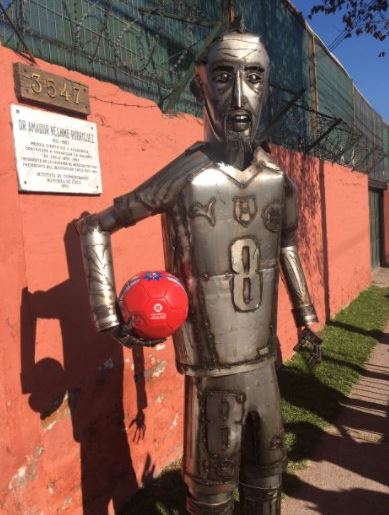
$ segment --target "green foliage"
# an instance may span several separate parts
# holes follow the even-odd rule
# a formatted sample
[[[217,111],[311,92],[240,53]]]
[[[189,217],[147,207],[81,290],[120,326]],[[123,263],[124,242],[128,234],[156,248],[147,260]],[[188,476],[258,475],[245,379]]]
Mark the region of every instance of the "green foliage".
[[[326,426],[334,423],[341,410],[341,404],[360,375],[373,347],[382,335],[382,331],[389,316],[389,289],[372,287],[364,292],[325,327],[321,334],[323,341],[323,362],[311,373],[301,356],[297,354],[278,372],[282,401],[282,408],[289,459],[288,472],[285,483],[285,490],[290,491],[299,482],[292,473],[304,467],[305,460],[310,457],[318,444]],[[122,512],[123,515],[185,515],[185,487],[181,478],[179,462],[173,464],[149,485],[135,495]]]
[[[342,18],[344,26],[344,30],[341,38],[339,42],[343,39],[348,38],[354,35],[358,36],[364,34],[368,34],[380,41],[384,41],[389,34],[389,18],[388,14],[389,8],[389,2],[386,0],[321,0],[320,4],[314,5],[311,9],[309,17],[311,19],[316,13],[333,14],[339,11],[343,12]],[[384,56],[386,52],[382,52],[378,55]]]

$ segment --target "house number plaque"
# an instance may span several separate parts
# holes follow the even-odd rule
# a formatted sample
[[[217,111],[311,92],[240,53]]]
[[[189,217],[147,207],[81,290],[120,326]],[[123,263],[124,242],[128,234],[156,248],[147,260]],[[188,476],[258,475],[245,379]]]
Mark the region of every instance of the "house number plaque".
[[[19,100],[41,105],[55,107],[65,111],[86,115],[90,114],[89,95],[88,86],[68,79],[52,73],[47,72],[39,68],[21,63],[15,63],[14,68],[15,90]]]

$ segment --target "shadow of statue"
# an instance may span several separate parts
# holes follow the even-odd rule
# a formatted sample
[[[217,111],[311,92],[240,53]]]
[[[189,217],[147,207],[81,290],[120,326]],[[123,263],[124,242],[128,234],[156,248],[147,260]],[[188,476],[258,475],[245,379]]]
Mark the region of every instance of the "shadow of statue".
[[[374,513],[376,515],[386,515],[389,501],[389,494],[363,488],[354,488],[348,489],[345,487],[337,491],[324,489],[319,488],[302,480],[296,476],[285,474],[285,483],[288,487],[285,492],[291,497],[304,500],[309,502],[309,508],[312,512],[324,515],[332,515],[335,513],[338,515],[347,515],[352,513],[354,515],[365,515]]]
[[[313,374],[302,374],[291,366],[278,370],[278,378],[283,402],[290,406],[295,406],[304,410],[314,423],[290,424],[287,416],[284,416],[285,431],[293,433],[293,447],[288,457],[294,461],[303,460],[309,458],[315,450],[319,440],[317,432],[322,433],[321,425],[334,425],[342,436],[347,437],[347,432],[339,421],[339,415],[346,415],[350,425],[356,430],[377,431],[377,427],[381,427],[381,417],[368,413],[361,412],[361,410],[378,409],[384,410],[386,406],[371,402],[367,399],[352,399],[335,388],[328,386]],[[375,391],[376,396],[382,395],[380,391]],[[298,395],[294,394],[298,391]]]
[[[43,426],[47,431],[70,413],[74,440],[80,444],[81,478],[83,506],[83,514],[108,514],[108,505],[112,503],[116,513],[138,488],[129,448],[123,408],[123,376],[124,364],[122,348],[108,336],[96,333],[90,320],[90,310],[78,238],[74,225],[70,223],[67,227],[64,238],[69,274],[68,279],[46,291],[31,292],[26,288],[22,291],[21,308],[21,381],[23,394],[29,394],[28,401],[31,409],[39,414]],[[38,319],[58,319],[61,329],[63,364],[49,356],[36,361],[36,332]],[[143,438],[146,430],[144,412],[147,402],[145,387],[143,349],[134,349],[133,353],[136,391],[137,395],[137,414],[129,428],[135,439]],[[48,342],[51,348],[57,347],[57,342]]]
[[[332,320],[327,323],[328,326],[336,327],[359,334],[364,336],[368,336],[378,341],[385,343],[389,343],[389,336],[388,334],[376,329],[369,330],[363,329],[363,328],[336,320]]]
[[[138,491],[120,512],[120,515],[160,515],[163,513],[174,515],[186,515],[186,489],[178,465],[175,468],[165,469],[158,478],[153,478],[146,458],[145,470],[142,475],[142,483],[148,485],[143,489]]]
[[[389,451],[387,446],[380,444],[387,441],[387,435],[382,435],[381,441],[374,441],[352,438],[340,421],[335,425],[340,433],[336,434],[329,433],[308,421],[285,424],[285,430],[298,436],[305,435],[306,443],[296,440],[288,454],[290,460],[303,460],[309,458],[310,462],[329,462],[366,479],[389,487],[388,477],[389,467],[388,463]],[[289,484],[290,478],[286,478],[284,489],[289,496],[293,488],[293,482]],[[371,429],[380,422],[382,426],[382,419],[378,422],[370,422]],[[346,414],[347,420],[350,414]],[[367,415],[364,420],[368,421]]]

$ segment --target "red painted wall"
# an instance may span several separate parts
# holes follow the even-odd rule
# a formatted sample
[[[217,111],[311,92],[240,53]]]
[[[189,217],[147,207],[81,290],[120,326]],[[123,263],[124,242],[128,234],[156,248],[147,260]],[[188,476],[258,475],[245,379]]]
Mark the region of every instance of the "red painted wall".
[[[2,295],[0,299],[0,364],[2,376],[0,384],[0,413],[3,426],[0,435],[0,506],[5,513],[25,513],[56,512],[82,513],[82,506],[91,513],[103,513],[107,506],[118,506],[145,481],[159,472],[161,468],[181,455],[183,380],[176,372],[171,341],[154,349],[123,350],[107,337],[96,335],[91,324],[77,235],[71,222],[85,211],[95,212],[109,205],[114,197],[132,189],[202,136],[201,122],[191,116],[164,116],[154,103],[123,91],[116,87],[44,62],[38,63],[44,69],[89,84],[92,114],[87,118],[97,124],[104,193],[98,197],[32,194],[18,194],[9,104],[17,102],[14,93],[12,63],[23,60],[20,56],[0,46],[0,68],[2,72],[2,91],[0,101],[1,182],[0,223],[1,243],[0,247]],[[300,187],[301,222],[298,236],[300,251],[321,322],[325,320],[326,284],[330,284],[331,314],[347,303],[368,283],[370,278],[367,184],[365,177],[341,167],[330,167],[325,170],[318,160],[275,148],[274,152]],[[112,236],[117,286],[121,286],[138,269],[163,267],[160,222],[156,217]],[[279,307],[279,333],[284,358],[290,357],[296,337],[286,293],[281,284]]]
[[[322,228],[323,210],[321,193],[319,160],[296,152],[292,152],[280,147],[273,146],[272,151],[274,156],[296,184],[298,188],[299,223],[297,235],[299,251],[308,285],[320,322],[316,327],[321,327],[325,321],[325,312],[323,246],[323,232]],[[278,333],[281,343],[283,359],[289,358],[297,341],[297,334],[291,312],[286,290],[282,281],[280,289]]]
[[[326,216],[328,251],[329,288],[329,300],[331,316],[336,313],[353,299],[359,291],[367,287],[371,281],[370,241],[368,183],[368,175],[359,173],[352,173],[348,168],[338,165],[327,163],[324,175],[326,197]]]
[[[299,252],[315,306],[321,324],[350,303],[360,291],[368,287],[371,281],[368,176],[340,165],[322,161],[314,157],[306,156],[278,147],[273,147],[273,153],[299,187],[299,211],[300,215],[298,233]],[[279,307],[279,334],[282,344],[283,356],[289,357],[292,351],[293,341],[293,323],[289,314],[289,305],[284,301],[285,291],[281,287]]]
[[[389,266],[389,191],[387,188],[384,192],[384,199],[383,203],[384,207],[384,247],[386,266]]]
[[[154,103],[124,92],[116,87],[43,62],[39,63],[42,68],[88,84],[90,89],[92,114],[88,119],[97,123],[104,193],[99,197],[29,194],[18,194],[9,104],[16,102],[13,87],[12,62],[21,60],[19,55],[0,47],[0,68],[2,72],[2,94],[0,106],[1,176],[1,278],[4,294],[0,300],[1,372],[0,409],[4,423],[1,437],[0,502],[6,513],[39,512],[50,507],[53,513],[66,508],[72,513],[81,513],[82,502],[90,513],[102,513],[109,502],[118,505],[144,481],[181,454],[183,379],[176,373],[171,342],[151,350],[124,350],[109,338],[96,335],[91,324],[78,240],[72,221],[86,211],[95,212],[111,204],[113,198],[132,189],[202,136],[202,123],[190,116],[164,117]],[[159,217],[155,217],[113,236],[113,249],[116,268],[116,280],[119,288],[132,274],[146,267],[161,269],[163,258]]]

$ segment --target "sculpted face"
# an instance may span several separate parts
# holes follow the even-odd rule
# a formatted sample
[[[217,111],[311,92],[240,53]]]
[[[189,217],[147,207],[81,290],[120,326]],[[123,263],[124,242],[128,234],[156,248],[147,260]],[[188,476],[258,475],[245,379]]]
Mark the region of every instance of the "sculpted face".
[[[223,35],[221,39],[212,44],[204,61],[197,66],[198,81],[206,111],[206,117],[215,138],[220,142],[239,140],[249,143],[253,141],[259,124],[262,108],[266,95],[269,70],[269,59],[266,51],[258,36],[248,33],[231,32]]]

